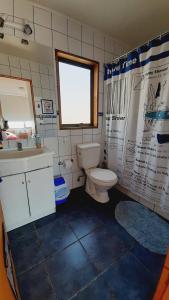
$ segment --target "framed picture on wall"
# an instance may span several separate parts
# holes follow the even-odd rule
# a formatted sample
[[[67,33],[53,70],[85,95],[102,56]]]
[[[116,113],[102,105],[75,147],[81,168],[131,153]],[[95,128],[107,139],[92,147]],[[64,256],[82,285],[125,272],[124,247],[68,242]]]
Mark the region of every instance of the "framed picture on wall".
[[[41,99],[42,114],[54,114],[53,104],[53,100],[43,99]]]

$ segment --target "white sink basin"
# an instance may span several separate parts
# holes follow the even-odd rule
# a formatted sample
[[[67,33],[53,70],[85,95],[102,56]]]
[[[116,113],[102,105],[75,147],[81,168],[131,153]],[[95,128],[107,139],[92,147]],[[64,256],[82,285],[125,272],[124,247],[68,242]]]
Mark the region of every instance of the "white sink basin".
[[[0,150],[0,176],[5,176],[12,175],[20,173],[28,172],[34,170],[51,166],[53,166],[53,158],[54,152],[51,151],[45,147],[39,149],[35,148],[25,149],[21,151],[13,150]]]

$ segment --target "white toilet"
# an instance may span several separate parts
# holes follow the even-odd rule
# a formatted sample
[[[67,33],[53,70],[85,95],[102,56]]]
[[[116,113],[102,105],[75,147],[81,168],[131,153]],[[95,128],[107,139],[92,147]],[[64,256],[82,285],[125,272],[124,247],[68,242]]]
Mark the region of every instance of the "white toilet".
[[[86,185],[86,191],[92,198],[101,203],[105,203],[109,201],[108,190],[109,189],[114,186],[117,182],[118,181],[117,176],[113,171],[105,169],[97,168],[99,164],[100,160],[100,144],[96,143],[90,143],[88,144],[78,144],[77,147],[77,153],[79,166],[84,169],[85,172],[87,176]]]

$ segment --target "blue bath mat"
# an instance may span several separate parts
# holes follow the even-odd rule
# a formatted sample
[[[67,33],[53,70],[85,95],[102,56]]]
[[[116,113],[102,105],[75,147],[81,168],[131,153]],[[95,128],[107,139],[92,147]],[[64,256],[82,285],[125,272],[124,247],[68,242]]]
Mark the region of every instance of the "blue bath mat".
[[[133,237],[143,246],[153,252],[160,254],[166,254],[169,247],[169,224],[152,211],[140,204],[135,202],[129,201],[120,201],[116,207],[115,211],[115,215],[116,219],[121,226]]]

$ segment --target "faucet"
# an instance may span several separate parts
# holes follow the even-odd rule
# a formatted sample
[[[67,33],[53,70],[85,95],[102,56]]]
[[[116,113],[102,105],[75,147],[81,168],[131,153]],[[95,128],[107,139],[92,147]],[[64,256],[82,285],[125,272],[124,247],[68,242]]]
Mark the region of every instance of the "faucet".
[[[17,142],[17,149],[18,151],[22,151],[23,150],[22,145],[22,143],[21,142]]]

